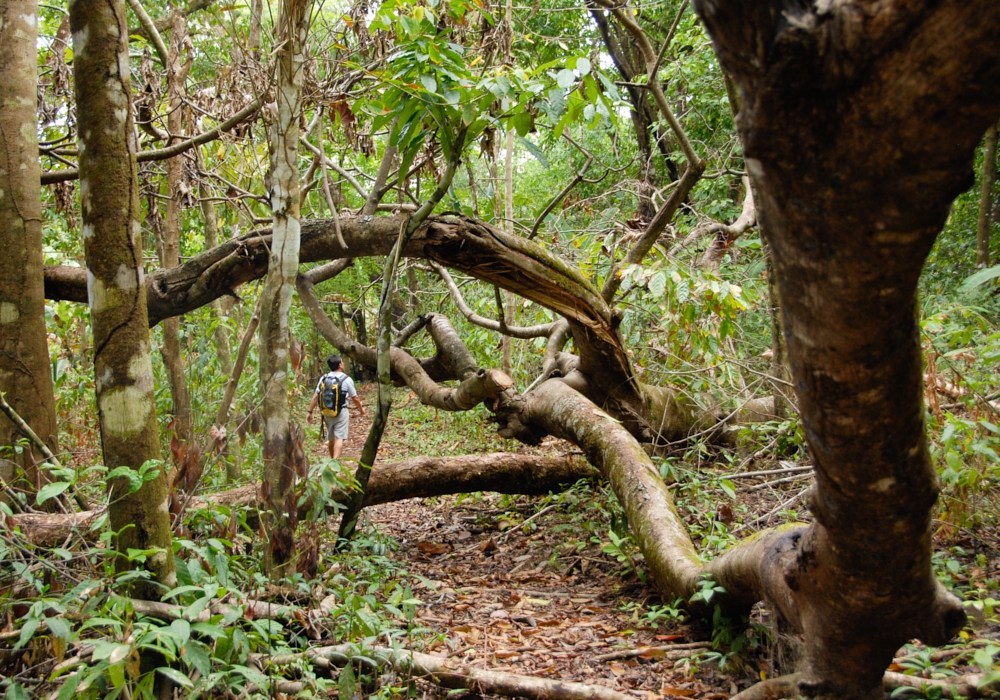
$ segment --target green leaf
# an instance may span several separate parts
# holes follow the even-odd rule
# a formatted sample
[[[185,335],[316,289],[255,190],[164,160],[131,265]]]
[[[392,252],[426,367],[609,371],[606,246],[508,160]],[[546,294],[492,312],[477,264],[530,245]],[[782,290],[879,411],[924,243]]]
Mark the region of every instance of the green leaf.
[[[520,136],[517,137],[519,141],[531,154],[534,158],[540,162],[545,169],[549,168],[550,164],[544,152],[535,144],[529,140]]]
[[[581,76],[587,75],[591,70],[591,64],[589,60],[581,57],[577,59],[575,69],[579,72]]]
[[[576,75],[572,70],[566,69],[561,69],[556,76],[557,85],[561,88],[566,89],[572,86],[576,81]]]
[[[185,674],[175,669],[168,667],[160,667],[155,670],[175,683],[189,689],[193,688],[193,683]],[[260,687],[266,687],[266,679],[264,679],[264,684]]]
[[[724,492],[732,499],[736,499],[735,484],[730,480],[726,479],[722,479],[719,483]]]
[[[424,74],[420,77],[420,81],[426,90],[431,93],[435,93],[437,89],[437,82],[433,76]]]
[[[5,700],[30,700],[30,697],[25,688],[19,683],[15,682],[9,686],[5,695]]]
[[[40,622],[37,618],[29,618],[22,629],[19,639],[14,648],[18,649],[22,647],[30,641],[36,632]]]
[[[981,270],[965,279],[960,287],[960,291],[964,293],[969,292],[973,289],[989,281],[1000,277],[1000,265]]]
[[[211,658],[209,648],[204,644],[195,640],[188,640],[183,647],[183,657],[187,663],[197,670],[204,676],[208,676],[211,671]]]
[[[348,663],[341,672],[339,680],[339,696],[340,700],[352,700],[357,692],[357,682],[353,671],[352,664]]]
[[[666,283],[666,275],[663,271],[659,271],[649,280],[648,287],[651,294],[656,297],[660,297],[664,294]]]
[[[38,492],[36,499],[37,504],[40,505],[46,501],[57,496],[65,491],[70,486],[70,482],[55,482],[44,485]]]
[[[548,116],[553,122],[558,121],[561,116],[566,112],[566,102],[563,90],[556,88],[552,88],[548,93]]]
[[[79,672],[69,676],[68,676],[60,689],[56,700],[69,700],[74,697],[77,688],[82,678],[83,673]]]
[[[68,640],[71,634],[71,629],[68,623],[63,619],[59,617],[52,617],[47,619],[47,625],[50,631],[57,637],[64,640]]]
[[[523,111],[511,116],[510,121],[510,126],[514,128],[519,136],[523,137],[530,132],[533,122],[531,114],[525,111]]]
[[[178,636],[182,643],[186,642],[190,639],[191,625],[187,620],[181,619],[174,619],[170,625],[170,629]]]

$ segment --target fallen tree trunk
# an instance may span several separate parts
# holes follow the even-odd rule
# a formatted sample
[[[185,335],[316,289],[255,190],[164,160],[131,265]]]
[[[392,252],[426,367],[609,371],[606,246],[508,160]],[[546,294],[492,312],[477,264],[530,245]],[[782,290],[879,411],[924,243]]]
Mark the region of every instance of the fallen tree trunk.
[[[481,491],[515,495],[541,495],[560,491],[580,480],[596,477],[596,472],[582,457],[573,455],[547,456],[512,453],[489,453],[449,457],[422,457],[376,466],[373,470],[364,502],[365,507],[412,498],[420,498]],[[105,511],[100,509],[71,514],[31,514],[15,515],[12,519],[33,544],[46,546],[62,543],[76,531],[82,536],[91,538],[97,535],[88,530]],[[259,493],[259,483],[245,486],[191,500],[189,507],[196,509],[211,504],[229,507],[236,507],[256,504]],[[332,494],[334,501],[346,498],[346,491]],[[304,515],[310,504],[301,506]]]

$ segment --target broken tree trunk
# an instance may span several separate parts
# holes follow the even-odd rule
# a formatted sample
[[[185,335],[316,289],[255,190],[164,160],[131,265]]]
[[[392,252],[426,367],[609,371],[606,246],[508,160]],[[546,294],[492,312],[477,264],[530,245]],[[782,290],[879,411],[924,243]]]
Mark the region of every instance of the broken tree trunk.
[[[516,495],[543,495],[560,491],[583,479],[591,479],[598,476],[593,467],[578,455],[546,456],[512,453],[492,453],[447,457],[421,457],[373,467],[364,502],[365,507],[412,498],[423,498],[462,493],[489,492]],[[85,537],[96,538],[98,533],[88,533],[89,528],[104,511],[100,509],[69,514],[20,514],[12,517],[32,544],[50,546],[63,542],[75,530]],[[211,503],[232,508],[257,504],[260,491],[258,484],[251,484],[228,491],[192,498],[188,509],[199,509]],[[342,503],[348,495],[345,491],[332,493],[331,498]],[[311,507],[311,502],[299,506],[303,517]]]
[[[793,2],[789,0],[696,0],[723,66],[739,88],[742,109],[737,120],[764,234],[773,253],[793,383],[817,478],[810,505],[816,521],[774,558],[786,592],[776,596],[777,607],[805,637],[798,691],[809,696],[852,698],[882,697],[882,674],[900,645],[915,637],[933,646],[946,641],[965,621],[960,602],[941,588],[931,569],[931,518],[939,489],[925,434],[916,286],[925,259],[946,220],[954,197],[973,183],[972,156],[984,133],[1000,116],[1000,5],[992,0]]]

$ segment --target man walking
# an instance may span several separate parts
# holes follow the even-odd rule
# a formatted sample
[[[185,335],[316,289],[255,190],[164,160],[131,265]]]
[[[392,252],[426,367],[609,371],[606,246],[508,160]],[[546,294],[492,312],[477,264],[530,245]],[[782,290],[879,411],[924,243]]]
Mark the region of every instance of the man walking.
[[[320,378],[308,411],[308,422],[312,424],[312,415],[317,405],[321,405],[327,433],[329,453],[332,459],[339,459],[343,450],[344,441],[348,438],[350,416],[346,401],[351,400],[362,416],[366,415],[352,379],[345,373],[342,358],[338,355],[332,355],[327,358],[327,363],[331,370]]]

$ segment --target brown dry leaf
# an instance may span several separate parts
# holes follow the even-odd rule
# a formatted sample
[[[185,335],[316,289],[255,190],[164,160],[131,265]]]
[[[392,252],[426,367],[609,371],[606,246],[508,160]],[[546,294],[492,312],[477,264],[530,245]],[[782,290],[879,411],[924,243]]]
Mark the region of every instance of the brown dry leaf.
[[[609,670],[617,677],[623,676],[627,671],[623,665],[616,662],[612,662],[608,664]]]
[[[646,658],[658,658],[666,656],[666,651],[662,649],[658,648],[647,648],[642,651],[639,657]]]
[[[696,694],[694,690],[690,689],[679,688],[671,686],[661,686],[660,691],[661,695],[677,696],[682,697],[690,697]]]
[[[423,553],[428,556],[435,555],[442,555],[452,551],[452,546],[447,543],[436,543],[424,540],[416,542],[416,547]]]
[[[507,659],[512,658],[518,656],[518,652],[514,651],[495,651],[495,657],[499,659]]]
[[[479,550],[484,553],[494,551],[498,548],[495,540],[491,537],[479,545]]]

